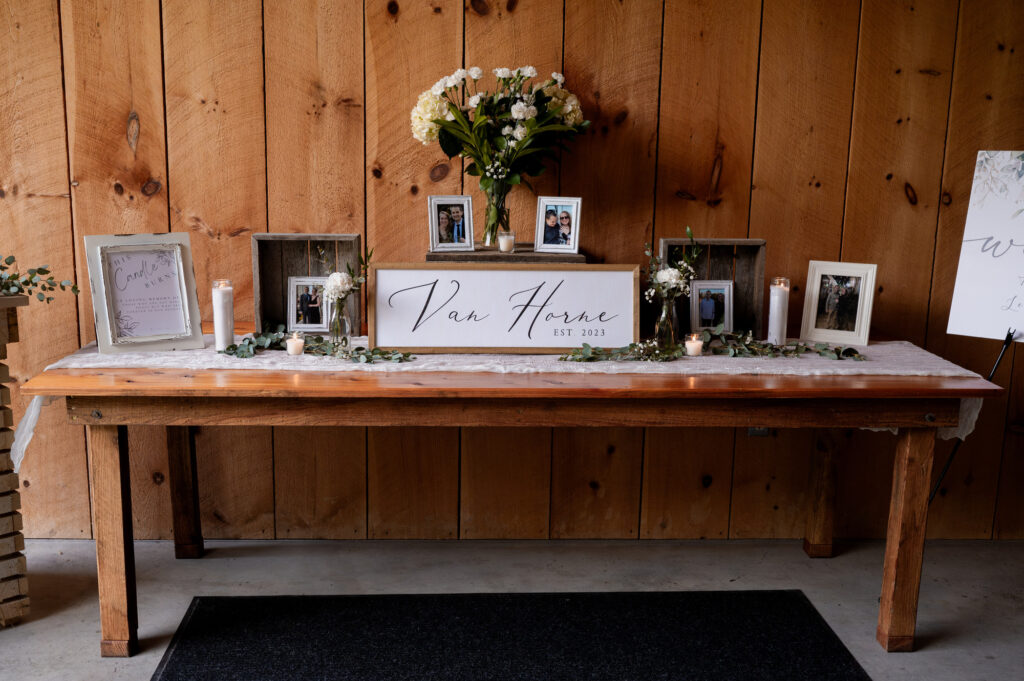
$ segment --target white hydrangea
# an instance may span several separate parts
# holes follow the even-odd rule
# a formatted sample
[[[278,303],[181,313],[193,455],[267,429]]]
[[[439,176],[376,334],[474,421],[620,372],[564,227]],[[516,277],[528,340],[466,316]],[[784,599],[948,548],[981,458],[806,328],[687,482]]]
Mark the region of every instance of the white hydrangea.
[[[526,137],[528,132],[526,127],[522,124],[518,124],[513,131],[512,134],[515,138],[517,140],[521,141]]]
[[[536,117],[537,113],[537,109],[533,106],[529,106],[523,102],[517,102],[511,106],[511,115],[514,120],[524,120]]]
[[[328,278],[324,288],[324,297],[330,300],[337,300],[346,296],[354,289],[354,281],[350,274],[343,272],[334,272]]]
[[[537,76],[537,71],[533,66],[524,66],[517,69],[517,73],[524,76],[528,78],[532,78]]]
[[[474,95],[469,98],[468,103],[471,108],[476,108],[480,102],[482,95],[478,93]]]
[[[682,274],[677,268],[665,268],[660,270],[656,274],[656,281],[667,289],[671,289],[680,288],[684,282]]]
[[[546,95],[551,98],[548,104],[548,111],[561,117],[564,123],[571,125],[576,125],[583,122],[583,114],[577,97],[567,90],[557,85],[550,85],[543,90]]]
[[[468,74],[470,78],[474,80],[478,80],[482,77],[483,73],[482,68],[474,66],[468,69]]]
[[[559,85],[563,84],[565,79],[563,75],[557,72],[553,72],[551,75],[553,80]]]
[[[419,97],[416,105],[411,112],[411,128],[414,138],[420,141],[425,145],[437,139],[439,127],[433,120],[443,118],[449,113],[444,100],[430,91],[425,91]]]
[[[493,71],[497,78],[506,79],[512,77],[512,71],[508,68],[497,68]]]

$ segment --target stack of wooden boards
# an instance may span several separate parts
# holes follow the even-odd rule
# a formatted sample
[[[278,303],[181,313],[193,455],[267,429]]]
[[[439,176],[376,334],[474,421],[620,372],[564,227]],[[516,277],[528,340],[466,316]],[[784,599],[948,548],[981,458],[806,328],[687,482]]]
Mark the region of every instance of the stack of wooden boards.
[[[18,341],[17,306],[28,304],[27,296],[0,297],[0,628],[13,624],[28,613],[29,603],[25,556],[21,553],[24,549],[20,503],[18,475],[14,472],[10,452],[14,435],[10,391],[3,383],[10,381],[9,369],[3,362],[7,357],[7,344]]]

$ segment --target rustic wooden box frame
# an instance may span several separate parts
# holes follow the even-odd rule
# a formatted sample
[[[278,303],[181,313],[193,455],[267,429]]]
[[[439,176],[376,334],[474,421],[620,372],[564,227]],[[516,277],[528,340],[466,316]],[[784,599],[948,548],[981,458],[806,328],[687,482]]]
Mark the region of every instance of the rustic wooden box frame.
[[[766,241],[762,239],[739,239],[709,238],[694,240],[703,250],[695,264],[696,274],[695,279],[733,281],[733,330],[737,332],[753,331],[755,338],[764,338],[764,306]],[[661,238],[659,244],[659,253],[664,263],[680,258],[675,253],[681,248],[688,248],[693,244],[689,238]],[[690,330],[689,298],[681,296],[677,301],[676,313],[680,334]]]
[[[287,321],[287,276],[327,276],[335,271],[346,272],[349,265],[356,272],[361,251],[361,236],[357,234],[266,233],[252,235],[252,257],[255,331],[260,332],[266,324],[273,328]],[[346,302],[346,309],[354,329],[361,329],[360,295],[351,295]]]

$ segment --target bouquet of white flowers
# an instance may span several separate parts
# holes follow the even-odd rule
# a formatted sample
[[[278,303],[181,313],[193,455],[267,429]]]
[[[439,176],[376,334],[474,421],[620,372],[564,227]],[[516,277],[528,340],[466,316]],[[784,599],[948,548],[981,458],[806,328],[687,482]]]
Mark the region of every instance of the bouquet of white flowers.
[[[648,286],[644,293],[645,298],[648,302],[661,301],[662,308],[655,329],[655,341],[658,346],[668,350],[675,346],[674,311],[674,302],[677,297],[690,295],[690,285],[696,274],[693,264],[702,251],[694,239],[691,229],[687,226],[687,235],[692,243],[682,251],[681,257],[678,261],[665,263],[659,255],[655,255],[650,244],[645,244],[645,254],[650,258],[646,273]]]
[[[480,187],[487,197],[485,244],[494,244],[499,229],[510,230],[508,211],[505,207],[506,196],[513,186],[523,183],[532,189],[526,177],[539,175],[545,171],[545,159],[557,160],[557,150],[566,148],[564,143],[585,130],[589,124],[583,117],[578,98],[563,87],[564,77],[559,73],[553,73],[550,79],[540,83],[527,82],[538,75],[535,67],[526,66],[516,69],[500,68],[493,70],[498,82],[494,92],[479,89],[478,83],[484,72],[478,67],[456,70],[452,75],[441,78],[431,89],[422,93],[411,113],[412,135],[424,145],[437,140],[449,158],[460,156],[473,160],[466,168],[467,174],[480,177]]]
[[[349,339],[353,332],[350,321],[344,309],[346,300],[353,292],[358,291],[366,280],[366,276],[373,249],[360,254],[358,270],[354,270],[349,264],[346,272],[334,272],[330,274],[324,286],[323,291],[324,298],[330,305],[331,314],[329,326],[331,341],[338,345],[343,349],[348,349]]]

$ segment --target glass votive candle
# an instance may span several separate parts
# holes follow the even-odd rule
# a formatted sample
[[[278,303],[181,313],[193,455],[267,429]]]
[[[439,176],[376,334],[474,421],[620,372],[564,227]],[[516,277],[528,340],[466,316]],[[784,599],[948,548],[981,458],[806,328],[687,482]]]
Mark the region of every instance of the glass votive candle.
[[[507,233],[498,233],[498,241],[499,251],[503,253],[513,253],[515,250],[515,235],[512,231]]]
[[[703,334],[694,333],[688,335],[685,340],[686,356],[701,356],[703,345]]]
[[[286,349],[288,355],[301,355],[304,351],[304,339],[296,330],[291,337],[286,339]]]

